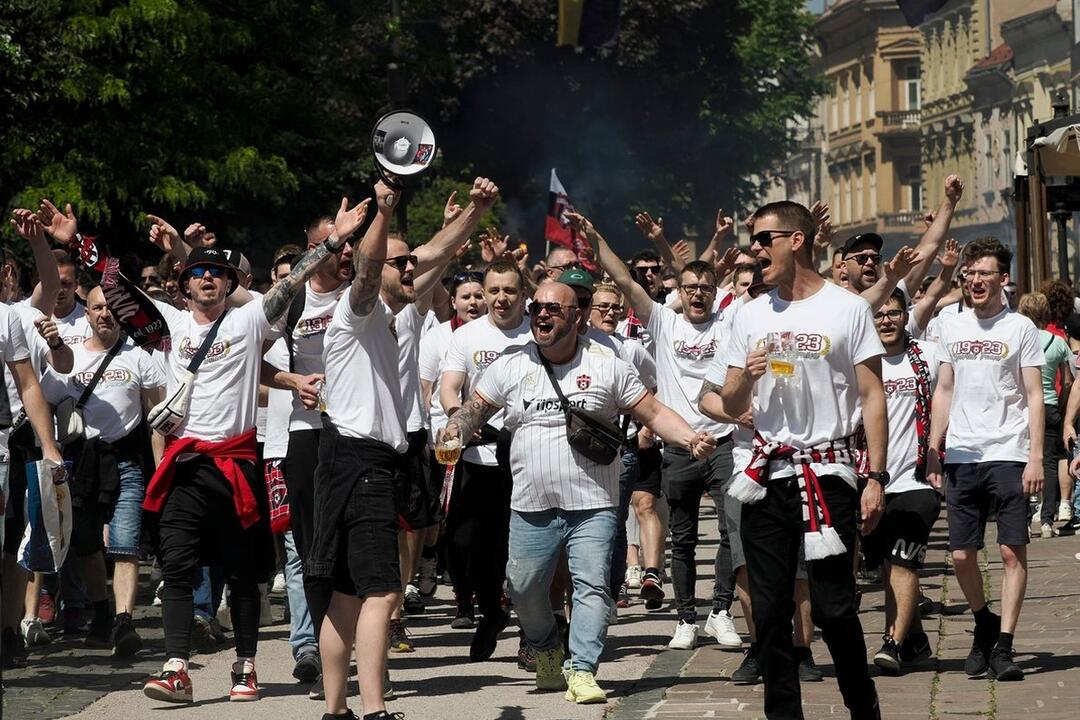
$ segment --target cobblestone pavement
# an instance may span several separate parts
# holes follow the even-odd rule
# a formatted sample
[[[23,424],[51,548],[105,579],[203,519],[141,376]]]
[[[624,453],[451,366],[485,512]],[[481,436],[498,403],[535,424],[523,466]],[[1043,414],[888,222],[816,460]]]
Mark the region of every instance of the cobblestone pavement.
[[[738,687],[725,680],[741,661],[740,653],[722,651],[706,636],[695,651],[671,651],[664,648],[675,622],[670,612],[645,613],[639,602],[622,612],[610,635],[599,680],[609,693],[608,705],[572,706],[557,693],[536,693],[530,676],[513,664],[518,640],[512,626],[504,633],[494,659],[486,663],[467,662],[468,632],[447,630],[451,610],[448,591],[442,588],[426,614],[408,621],[418,652],[392,656],[390,665],[397,698],[388,708],[409,718],[530,720],[574,718],[616,720],[703,718],[763,718],[761,686]],[[947,573],[943,523],[933,537],[923,584],[927,593],[953,614],[935,614],[923,621],[936,649],[935,658],[897,678],[876,678],[885,718],[981,718],[1013,720],[1031,712],[1041,720],[1080,718],[1080,560],[1080,537],[1032,540],[1029,589],[1016,639],[1017,659],[1028,675],[1021,684],[969,679],[961,672],[973,625],[953,577]],[[143,597],[135,622],[147,646],[134,663],[121,664],[102,651],[85,649],[80,638],[58,638],[51,646],[33,651],[31,667],[4,675],[3,718],[45,720],[77,714],[80,720],[128,720],[178,708],[148,702],[138,689],[147,675],[159,669],[163,650],[158,608],[148,607],[149,596]],[[228,718],[320,717],[324,705],[310,701],[292,677],[286,626],[280,624],[262,629],[259,659],[264,701],[230,705]],[[192,663],[197,702],[182,713],[188,720],[222,717],[231,646],[205,645]],[[815,659],[826,672],[826,682],[802,686],[806,718],[846,717],[825,647],[818,637],[814,644]],[[708,502],[702,508],[698,598],[711,596],[711,560],[716,548],[715,514]],[[861,614],[869,653],[878,648],[883,620],[881,588],[865,587]],[[987,554],[988,580],[994,598],[1000,591],[1000,562],[995,552]],[[281,619],[283,598],[274,597],[275,613]],[[359,698],[352,697],[349,704],[359,713]]]

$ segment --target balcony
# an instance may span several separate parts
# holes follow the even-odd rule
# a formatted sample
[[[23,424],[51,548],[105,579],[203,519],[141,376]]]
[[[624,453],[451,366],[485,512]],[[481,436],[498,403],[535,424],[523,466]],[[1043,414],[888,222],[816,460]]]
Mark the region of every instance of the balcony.
[[[921,110],[903,110],[901,111],[880,111],[875,114],[880,122],[876,133],[890,135],[910,135],[919,133],[921,118]]]
[[[924,211],[905,211],[894,213],[882,213],[880,217],[885,228],[906,231],[911,231],[916,225],[923,226]]]

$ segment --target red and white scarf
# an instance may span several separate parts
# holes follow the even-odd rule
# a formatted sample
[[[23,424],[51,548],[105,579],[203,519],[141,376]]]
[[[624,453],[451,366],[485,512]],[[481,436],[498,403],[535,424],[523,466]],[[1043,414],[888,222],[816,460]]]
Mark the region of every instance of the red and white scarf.
[[[771,461],[789,461],[795,468],[800,488],[804,531],[804,551],[806,560],[816,560],[846,552],[846,547],[832,524],[832,519],[817,475],[812,466],[818,464],[844,464],[853,466],[857,472],[865,472],[866,454],[860,448],[859,438],[861,433],[802,449],[778,442],[767,442],[759,433],[755,433],[752,458],[746,468],[735,476],[728,491],[729,495],[745,504],[755,504],[766,497]]]

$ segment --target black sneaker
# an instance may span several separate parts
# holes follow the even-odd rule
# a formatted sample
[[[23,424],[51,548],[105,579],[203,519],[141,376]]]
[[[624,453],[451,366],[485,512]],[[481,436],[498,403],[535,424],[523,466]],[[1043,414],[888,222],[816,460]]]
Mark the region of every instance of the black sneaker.
[[[135,629],[132,620],[132,616],[128,613],[121,613],[116,615],[112,631],[113,656],[128,658],[134,656],[143,648],[143,641]]]
[[[18,630],[11,628],[5,628],[0,636],[0,663],[4,669],[17,669],[26,667],[28,661],[23,637]]]
[[[418,587],[410,583],[406,587],[403,600],[403,609],[406,614],[411,615],[422,614],[425,610],[425,605]]]
[[[902,655],[902,649],[891,636],[887,635],[883,637],[883,643],[881,647],[874,656],[873,663],[885,674],[895,676],[900,675],[902,664],[901,653]]]
[[[921,633],[909,633],[907,637],[900,647],[900,659],[902,663],[909,664],[919,662],[928,659],[932,656],[932,649],[927,634],[923,632]]]
[[[734,684],[741,685],[749,685],[760,684],[763,680],[760,666],[755,655],[747,651],[741,664],[731,675],[731,680]]]
[[[987,672],[989,665],[989,658],[1000,633],[1000,616],[992,614],[990,619],[981,627],[977,622],[973,635],[973,644],[965,661],[964,670],[969,677],[978,677]]]
[[[647,611],[653,611],[660,610],[663,606],[663,599],[650,598],[652,599],[646,599],[644,604]]]
[[[292,673],[293,677],[299,681],[310,684],[314,682],[321,674],[321,659],[317,649],[310,647],[304,647],[296,659]]]
[[[918,606],[920,617],[927,617],[931,615],[935,612],[935,603],[931,599],[924,595],[920,595]]]
[[[530,672],[536,672],[536,653],[527,643],[522,636],[519,642],[519,647],[517,655],[517,663],[520,668]]]
[[[822,682],[824,678],[823,673],[816,665],[811,655],[800,659],[798,667],[799,678],[801,682]]]
[[[309,689],[308,699],[320,701],[325,700],[325,694],[322,674],[320,673],[316,678]],[[331,715],[330,717],[335,717]]]
[[[451,621],[450,626],[453,629],[473,629],[476,625],[475,618],[471,612],[467,613],[459,611],[455,618]]]
[[[988,674],[999,682],[1004,681],[1018,681],[1023,680],[1024,674],[1022,670],[1013,660],[1013,651],[995,647],[990,654],[989,667]]]
[[[113,649],[113,624],[110,618],[95,618],[88,628],[84,643],[88,648],[96,648]]]
[[[493,613],[484,615],[480,621],[471,642],[469,655],[471,663],[484,661],[491,657],[496,648],[499,633],[509,624],[509,615],[500,610]]]
[[[347,709],[343,714],[336,714],[324,713],[321,720],[359,720],[359,718],[355,715],[351,709]]]

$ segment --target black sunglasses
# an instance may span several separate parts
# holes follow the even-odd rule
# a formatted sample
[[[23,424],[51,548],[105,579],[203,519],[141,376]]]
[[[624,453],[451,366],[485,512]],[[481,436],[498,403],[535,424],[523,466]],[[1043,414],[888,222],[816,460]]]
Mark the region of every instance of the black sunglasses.
[[[528,304],[527,308],[530,315],[534,316],[538,316],[542,310],[546,310],[549,316],[562,317],[564,309],[570,310],[577,309],[577,305],[565,305],[555,302],[544,302],[533,301]]]
[[[662,265],[640,265],[632,268],[632,272],[642,276],[650,273],[655,274],[659,274],[662,269]]]
[[[483,273],[479,271],[464,271],[453,276],[451,283],[452,291],[456,291],[461,285],[468,283],[474,283],[483,284]]]
[[[388,258],[384,261],[388,264],[393,264],[399,272],[404,272],[410,262],[414,267],[418,266],[418,257],[414,254],[410,254],[408,255],[404,255]]]
[[[750,235],[751,245],[756,243],[761,247],[771,247],[774,238],[794,234],[798,230],[763,230]]]
[[[858,265],[862,266],[872,260],[876,265],[880,265],[882,261],[882,255],[875,253],[861,253],[859,254],[849,255],[844,258],[846,260],[854,260]]]

